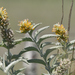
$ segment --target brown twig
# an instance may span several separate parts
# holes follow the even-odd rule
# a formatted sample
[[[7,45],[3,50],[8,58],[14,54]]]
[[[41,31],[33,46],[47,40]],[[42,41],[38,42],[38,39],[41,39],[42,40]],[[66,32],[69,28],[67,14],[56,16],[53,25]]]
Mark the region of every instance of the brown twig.
[[[61,23],[62,24],[64,16],[64,0],[62,0],[62,12]]]
[[[74,0],[72,0],[72,2],[69,15],[68,24],[68,37],[70,33],[70,29],[71,17],[72,11]],[[69,42],[69,37],[68,40]]]

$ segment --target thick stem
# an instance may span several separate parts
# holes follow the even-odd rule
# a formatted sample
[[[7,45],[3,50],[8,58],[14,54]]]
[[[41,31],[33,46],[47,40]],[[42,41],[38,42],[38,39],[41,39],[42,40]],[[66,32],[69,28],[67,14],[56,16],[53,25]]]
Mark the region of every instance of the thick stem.
[[[8,56],[9,64],[11,61],[10,54],[10,50],[8,48]]]
[[[8,47],[8,55],[9,65],[11,62],[11,55],[9,47],[9,44]],[[11,69],[12,75],[13,73],[13,69],[14,65]]]
[[[65,42],[61,42],[61,43],[63,47],[64,48],[62,48],[65,53],[64,58],[68,58],[68,55],[67,50],[68,52],[67,47],[67,43]]]

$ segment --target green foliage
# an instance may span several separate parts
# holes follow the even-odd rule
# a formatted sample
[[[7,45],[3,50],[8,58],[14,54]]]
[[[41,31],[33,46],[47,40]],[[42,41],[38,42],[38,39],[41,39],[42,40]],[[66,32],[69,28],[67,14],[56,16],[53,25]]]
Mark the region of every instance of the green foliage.
[[[33,25],[34,30],[30,30],[29,33],[32,37],[32,35],[33,31],[41,24],[43,23],[39,23],[37,24],[33,24],[34,26]]]
[[[41,59],[31,59],[26,61],[25,63],[27,63],[27,61],[30,63],[38,63],[44,65],[46,69],[50,72],[51,72],[52,68],[51,70],[50,63],[52,60],[56,55],[56,54],[51,55],[47,60],[47,56],[53,51],[61,47],[61,46],[58,45],[58,46],[50,47],[49,50],[48,48],[44,54],[43,53],[43,49],[45,46],[52,45],[57,45],[56,43],[52,42],[48,42],[40,43],[42,42],[46,39],[48,38],[59,37],[59,35],[52,34],[48,34],[42,35],[41,38],[40,36],[38,40],[37,37],[43,30],[44,30],[48,28],[49,28],[49,26],[43,27],[39,29],[35,32],[33,31],[42,23],[37,23],[39,24],[34,24],[33,28],[35,29],[33,30],[28,31],[28,35],[29,33],[30,37],[25,37],[20,39],[14,40],[12,44],[15,46],[18,44],[19,44],[26,41],[30,42],[35,43],[36,47],[30,46],[27,47],[23,49],[17,54],[11,54],[9,50],[7,51],[9,51],[7,55],[6,53],[7,57],[8,60],[9,58],[9,61],[13,59],[14,61],[13,60],[10,64],[9,62],[4,59],[6,58],[0,58],[4,61],[3,62],[4,67],[3,65],[4,69],[6,67],[5,73],[9,73],[10,74],[9,70],[14,69],[12,68],[16,65],[15,64],[21,61],[24,61],[23,57],[22,59],[19,59],[23,53],[29,52],[30,51],[34,51],[38,52],[41,56],[42,58],[43,56],[43,60]],[[12,73],[15,74],[16,74],[16,75],[21,72],[21,71],[25,69],[26,68],[21,68],[23,69],[16,70]],[[0,46],[3,47],[7,48],[8,50],[8,47],[4,44],[0,43],[2,44]],[[34,37],[32,36],[33,34],[34,32]],[[9,47],[10,50],[12,47]],[[20,33],[22,32],[16,31]]]
[[[19,33],[26,33],[24,34],[28,33],[30,37],[25,37],[20,39],[14,40],[14,36],[13,31],[9,28],[8,27],[9,23],[7,13],[5,8],[4,11],[2,6],[0,9],[0,28],[1,32],[2,42],[0,42],[0,47],[3,47],[7,49],[7,53],[6,51],[4,55],[3,53],[3,57],[0,56],[0,70],[1,70],[7,75],[25,75],[22,73],[21,72],[26,69],[26,67],[16,70],[14,70],[14,66],[18,63],[21,62],[25,62],[26,64],[31,63],[36,63],[44,65],[45,68],[48,72],[48,74],[41,74],[44,75],[56,75],[52,72],[57,72],[57,75],[61,74],[62,75],[67,75],[71,74],[69,70],[70,68],[71,70],[72,63],[75,59],[74,55],[75,51],[74,53],[75,47],[75,40],[73,40],[69,42],[69,28],[68,30],[68,32],[62,24],[63,18],[63,0],[62,1],[62,15],[61,24],[58,24],[60,23],[54,25],[52,31],[56,33],[54,34],[50,34],[50,33],[42,35],[41,37],[37,38],[40,34],[43,31],[48,28],[50,27],[48,26],[47,26],[40,28],[36,30],[35,29],[42,23],[35,24],[34,22],[33,24],[26,19],[25,20],[20,22],[19,27],[20,25],[20,31],[16,31]],[[30,46],[26,47],[23,49],[17,54],[13,54],[11,53],[11,49],[17,45],[18,44],[22,43],[23,42],[31,42],[35,44],[35,46]],[[25,52],[29,52],[30,51],[35,51],[43,58],[41,59],[30,59],[30,60],[23,57],[22,58],[22,54],[27,53]],[[58,43],[48,41],[48,42],[44,40],[49,38],[57,38]],[[73,4],[73,0],[72,1],[72,5],[70,10],[69,19],[68,28],[70,27],[70,18]],[[44,52],[44,47],[50,45],[50,48],[46,48]],[[73,57],[69,59],[69,54],[73,55],[70,57]],[[56,55],[55,53],[52,54],[53,51],[56,51]],[[33,35],[34,33],[34,37]],[[52,48],[51,46],[52,44]],[[50,57],[49,55],[50,53]],[[46,42],[43,42],[44,41]]]
[[[26,67],[22,68],[14,72],[13,75],[16,75],[22,71],[26,69]]]
[[[46,34],[42,36],[41,36],[37,42],[39,44],[44,40],[48,38],[58,37],[60,35],[50,34]]]
[[[50,47],[49,50],[48,48],[44,54],[44,55],[45,61],[48,55],[49,54],[53,51],[61,47],[62,46],[53,46],[55,47]]]
[[[22,48],[22,52],[21,50],[20,53],[16,55],[16,54],[12,56],[11,60],[12,59],[17,59],[24,53],[30,51],[35,51],[39,52],[37,48],[33,47],[27,47],[23,49]]]
[[[16,45],[21,43],[22,42],[29,41],[33,42],[33,40],[31,38],[27,37],[24,38],[15,40],[14,40],[13,44]]]
[[[34,39],[36,39],[39,34],[40,33],[44,30],[50,27],[48,26],[41,28],[36,31],[34,35]]]
[[[40,48],[44,48],[46,46],[50,45],[54,45],[56,43],[50,42],[45,42],[41,44],[40,47]]]
[[[67,49],[68,48],[73,45],[75,44],[75,40],[70,41],[67,45]]]
[[[27,61],[30,63],[36,63],[43,64],[45,67],[46,64],[43,60],[39,59],[31,59]]]

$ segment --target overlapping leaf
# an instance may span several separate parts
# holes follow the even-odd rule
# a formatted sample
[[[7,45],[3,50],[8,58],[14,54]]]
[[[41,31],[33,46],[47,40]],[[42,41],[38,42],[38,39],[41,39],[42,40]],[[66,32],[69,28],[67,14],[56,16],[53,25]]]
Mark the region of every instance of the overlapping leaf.
[[[46,34],[42,36],[41,36],[37,42],[39,44],[44,40],[48,38],[57,37],[60,35],[52,34]]]
[[[53,42],[45,42],[41,44],[40,47],[41,48],[42,48],[48,45],[55,45],[55,43]]]
[[[13,75],[16,75],[22,71],[26,69],[26,67],[22,68],[14,72]],[[21,72],[21,74],[22,74],[22,73]]]
[[[16,58],[17,59],[24,53],[30,51],[35,51],[39,52],[37,48],[33,47],[28,47],[24,48],[22,51],[21,50],[19,54],[15,55],[12,56],[12,59]]]
[[[72,40],[72,42],[71,40],[67,46],[67,48],[71,46],[75,43],[75,40]]]
[[[39,23],[37,24],[36,24],[32,27],[35,29],[41,24],[43,23]],[[34,30],[30,30],[29,33],[32,37],[32,34]]]
[[[50,27],[48,26],[44,26],[46,27],[43,27],[39,29],[35,32],[34,36],[35,40],[39,34],[40,33],[44,30]]]
[[[36,63],[43,64],[45,66],[46,65],[44,61],[40,59],[31,59],[27,61],[30,63]]]
[[[75,47],[71,46],[68,51],[70,51],[75,50]]]
[[[46,59],[48,55],[48,54],[57,49],[63,46],[53,46],[55,47],[50,47],[49,50],[48,48],[44,54],[44,55],[45,61]]]
[[[57,54],[53,54],[48,58],[49,64],[51,61]]]
[[[14,61],[12,61],[9,65],[4,68],[4,72],[7,73],[8,73],[8,72],[13,66],[22,61],[22,62],[26,62],[24,63],[28,64],[27,59],[25,59],[21,57],[20,58]],[[22,69],[18,71],[24,70]],[[4,65],[3,64],[3,66],[4,66]]]
[[[18,39],[13,42],[14,45],[20,44],[20,43],[25,41],[29,41],[33,42],[33,41],[30,37],[26,37],[24,38]]]

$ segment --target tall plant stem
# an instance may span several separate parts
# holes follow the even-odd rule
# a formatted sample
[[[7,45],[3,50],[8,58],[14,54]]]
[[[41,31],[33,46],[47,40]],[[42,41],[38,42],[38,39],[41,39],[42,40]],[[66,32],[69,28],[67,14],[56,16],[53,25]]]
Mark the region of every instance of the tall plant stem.
[[[45,66],[47,71],[50,73],[50,66],[48,66],[48,64],[46,60],[43,55],[42,51],[41,50],[37,44],[34,38],[28,33],[29,35],[32,39],[38,48],[39,50],[40,56],[43,57],[43,58],[45,62],[46,66]]]
[[[74,0],[72,0],[72,2],[69,14],[68,25],[68,35],[69,37],[70,32],[70,28],[71,18],[72,11]],[[68,37],[68,42],[69,42],[69,38]]]
[[[9,44],[8,47],[8,55],[9,65],[11,62],[11,54],[10,56],[11,52],[10,54]],[[11,69],[11,70],[13,74],[13,69],[14,65]]]
[[[63,23],[64,13],[64,0],[62,0],[62,14],[61,21],[61,25]]]
[[[10,50],[8,46],[8,56],[9,64],[11,61],[10,54]]]

